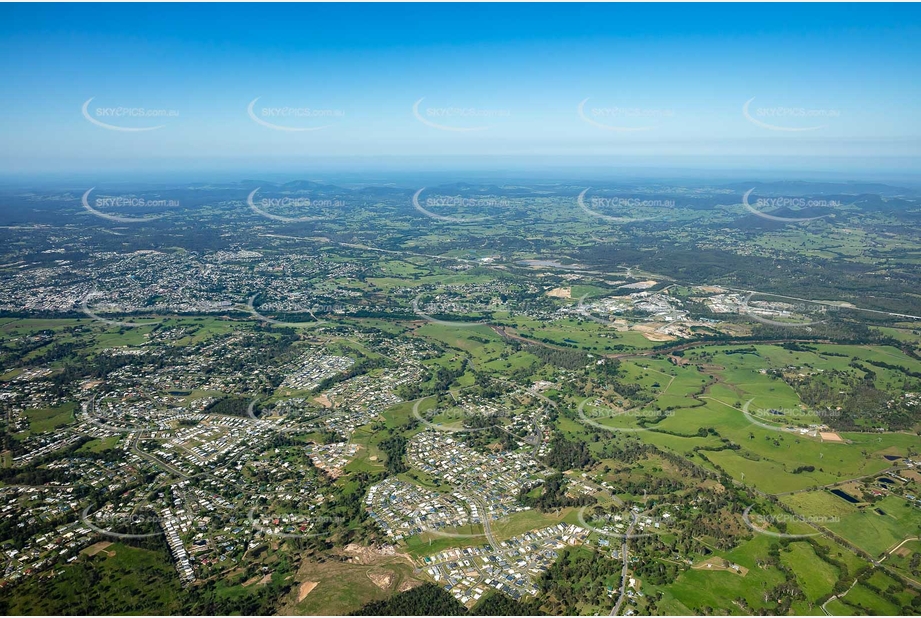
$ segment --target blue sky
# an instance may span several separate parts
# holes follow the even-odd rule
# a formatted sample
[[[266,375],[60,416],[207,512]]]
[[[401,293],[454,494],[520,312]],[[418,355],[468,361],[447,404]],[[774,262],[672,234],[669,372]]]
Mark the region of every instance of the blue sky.
[[[466,160],[467,164],[523,166],[536,159],[568,165],[745,166],[751,169],[894,170],[917,172],[921,153],[918,101],[921,84],[921,9],[916,5],[793,4],[495,5],[480,4],[262,5],[4,5],[0,5],[0,77],[5,88],[0,117],[0,162],[8,172],[105,172],[115,170],[252,170],[445,165]],[[115,108],[155,110],[157,117],[110,115]]]

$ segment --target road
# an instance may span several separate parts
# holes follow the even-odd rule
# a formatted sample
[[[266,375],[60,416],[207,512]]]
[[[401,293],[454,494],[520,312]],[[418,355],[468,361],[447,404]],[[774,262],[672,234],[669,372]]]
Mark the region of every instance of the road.
[[[635,514],[633,519],[625,534],[623,543],[621,549],[623,560],[621,587],[620,594],[616,603],[609,615],[614,616],[619,615],[620,610],[626,596],[628,581],[628,560],[629,554],[628,541],[633,532],[638,518]]]
[[[478,266],[497,270],[506,271],[505,265],[490,265],[475,261],[457,257],[433,255],[402,250],[386,250],[367,245],[339,242],[334,241],[336,245],[362,250],[397,255],[403,255],[469,264],[474,264]],[[921,320],[921,316],[905,314],[862,308],[849,304],[844,306],[839,303],[830,301],[819,301],[759,291],[734,288],[723,286],[730,291],[769,296],[808,303],[845,308],[851,310],[860,311],[893,317]],[[683,282],[673,278],[644,272],[643,275],[656,279],[670,281],[673,285],[678,284],[692,286],[700,285],[699,283]],[[580,272],[602,274],[603,271],[599,271],[587,269],[578,269]],[[630,268],[626,268],[626,274],[630,277],[634,276]]]
[[[595,354],[602,357],[616,360],[628,358],[650,357],[660,355],[667,355],[675,352],[687,350],[692,348],[716,345],[724,346],[733,345],[767,345],[789,343],[808,343],[812,344],[827,343],[833,343],[829,340],[796,338],[761,340],[749,339],[707,340],[693,341],[662,348],[656,348],[634,352],[629,352],[609,354]],[[568,348],[551,344],[541,341],[524,337],[510,332],[504,327],[490,325],[493,331],[504,338],[515,340],[520,342],[552,349],[571,352],[574,348]]]
[[[138,443],[141,437],[141,433],[136,433],[132,435],[133,440],[131,444],[131,449],[139,456],[160,466],[175,475],[184,480],[190,477],[172,465],[165,462],[153,455],[139,448]]]
[[[477,507],[481,513],[481,518],[483,525],[485,535],[489,544],[495,551],[499,551],[500,545],[493,535],[489,513],[485,503],[478,498],[468,496]]]
[[[880,562],[884,561],[887,558],[893,553],[895,552],[905,544],[905,543],[913,541],[921,540],[921,537],[909,537],[899,543],[894,547],[885,553],[885,555],[880,560]]]
[[[855,579],[847,591],[840,595],[834,595],[828,599],[825,603],[822,604],[821,609],[826,615],[831,616],[831,615],[826,608],[826,605],[830,602],[840,597],[846,596],[854,586],[858,583],[858,579]]]
[[[748,290],[735,289],[726,287],[729,290],[739,292],[745,292],[749,293],[749,299],[753,295],[769,296],[808,303],[866,312],[895,317],[921,320],[921,316],[910,315],[871,309],[861,308],[850,304],[842,305],[840,303],[828,301],[819,301],[771,293]]]

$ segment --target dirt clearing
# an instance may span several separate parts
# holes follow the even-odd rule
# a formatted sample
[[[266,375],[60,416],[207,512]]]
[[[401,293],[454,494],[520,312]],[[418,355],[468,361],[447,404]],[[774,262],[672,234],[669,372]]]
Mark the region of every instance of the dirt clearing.
[[[300,586],[298,593],[298,602],[303,601],[317,586],[319,582],[304,581]]]

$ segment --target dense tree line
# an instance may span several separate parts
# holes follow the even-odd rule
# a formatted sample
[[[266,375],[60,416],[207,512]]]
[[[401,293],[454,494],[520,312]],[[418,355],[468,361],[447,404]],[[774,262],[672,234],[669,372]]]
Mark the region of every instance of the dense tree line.
[[[387,471],[390,475],[395,475],[409,470],[404,461],[407,443],[407,439],[402,434],[397,434],[388,437],[381,441],[378,446],[384,452],[387,457],[386,465]]]
[[[523,487],[519,493],[518,500],[523,504],[530,507],[539,509],[544,512],[560,508],[585,506],[593,504],[598,500],[589,494],[584,494],[577,496],[570,496],[565,492],[569,481],[562,474],[558,473],[547,478],[544,482],[538,486],[539,496],[529,496],[532,490],[527,486]]]
[[[251,400],[246,398],[236,397],[231,396],[219,399],[213,402],[205,408],[204,412],[210,414],[216,414],[245,417],[248,416],[248,408]]]
[[[493,444],[498,443],[503,450],[509,451],[517,448],[516,437],[504,429],[500,419],[494,416],[478,415],[464,419],[464,427],[475,430],[461,435],[465,443],[472,448],[483,451]]]
[[[620,574],[622,563],[599,553],[582,549],[565,548],[559,557],[541,577],[538,583],[543,606],[552,615],[577,615],[583,613],[580,606],[586,604],[606,607],[611,604],[605,582],[614,574]]]
[[[467,614],[466,608],[462,605],[450,594],[440,586],[432,583],[425,583],[410,590],[396,594],[385,600],[371,602],[351,614],[357,616],[459,616]]]
[[[917,274],[909,269],[898,276],[886,278],[871,275],[879,267],[875,264],[842,259],[787,259],[740,254],[731,250],[678,244],[641,233],[613,244],[594,244],[573,255],[574,259],[601,269],[616,268],[626,264],[642,264],[643,269],[686,282],[715,285],[719,284],[768,291],[778,294],[804,298],[859,298],[884,311],[918,314],[921,310],[921,301],[906,294],[904,290],[918,288]],[[752,222],[761,226],[766,222]],[[838,313],[847,314],[842,308]]]
[[[469,615],[480,616],[538,616],[545,615],[540,608],[540,604],[536,599],[526,598],[516,600],[499,592],[489,592],[469,611]]]
[[[384,357],[373,358],[367,357],[363,357],[347,370],[322,380],[313,391],[318,393],[326,390],[337,384],[370,372],[376,369],[392,366],[393,362]]]
[[[550,441],[550,450],[545,459],[545,463],[550,467],[560,471],[576,469],[585,469],[593,465],[596,461],[587,444],[581,440],[570,440],[560,434],[556,434]]]
[[[529,353],[535,356],[544,363],[553,365],[564,369],[575,370],[584,368],[590,361],[587,354],[580,350],[574,350],[554,348],[550,348],[545,346],[527,345],[524,349]]]
[[[895,430],[909,429],[918,422],[917,413],[904,403],[900,396],[901,392],[916,390],[918,384],[905,381],[897,394],[882,390],[876,387],[877,374],[859,361],[852,360],[849,367],[852,371],[831,369],[819,374],[791,377],[778,372],[771,373],[788,383],[807,406],[821,411],[822,420],[832,428],[843,431],[864,431],[879,427]]]
[[[466,373],[468,368],[468,360],[464,359],[459,367],[455,369],[442,366],[437,366],[427,379],[419,383],[415,383],[404,385],[398,390],[398,394],[404,399],[411,400],[434,395],[438,395],[447,391],[455,382],[455,381]]]

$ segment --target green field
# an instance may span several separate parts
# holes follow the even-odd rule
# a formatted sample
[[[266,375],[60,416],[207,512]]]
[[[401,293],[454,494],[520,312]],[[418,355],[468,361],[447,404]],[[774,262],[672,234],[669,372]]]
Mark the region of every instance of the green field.
[[[822,525],[874,556],[878,556],[907,538],[918,536],[921,531],[921,509],[914,506],[906,506],[904,500],[894,496],[884,498],[871,507],[859,508],[826,491],[817,491],[786,496],[781,499],[794,508],[800,515],[825,519],[836,518],[840,521],[828,521]],[[875,512],[877,508],[883,511],[885,516]]]
[[[795,542],[789,544],[781,554],[783,563],[794,572],[801,589],[808,600],[813,603],[822,597],[831,593],[835,584],[839,580],[840,573],[836,567],[821,559],[810,544],[805,542]]]
[[[76,403],[70,402],[54,408],[25,410],[24,413],[29,420],[29,430],[26,435],[46,432],[50,431],[74,421],[74,413],[76,409]]]
[[[74,565],[61,569],[47,590],[40,586],[39,578],[31,578],[11,590],[0,593],[0,597],[8,604],[7,614],[56,615],[75,613],[102,615],[111,613],[160,614],[181,613],[181,587],[174,568],[165,550],[156,552],[115,543],[93,557],[83,556]]]

